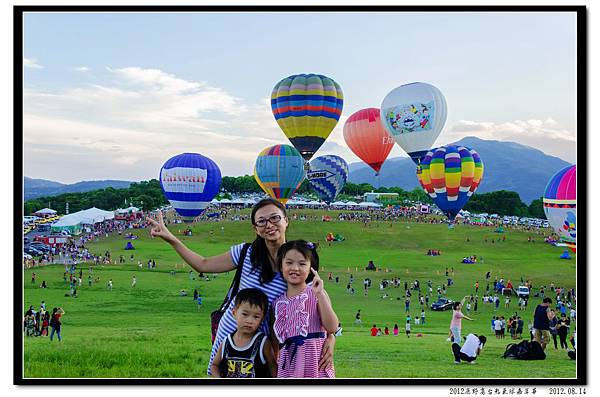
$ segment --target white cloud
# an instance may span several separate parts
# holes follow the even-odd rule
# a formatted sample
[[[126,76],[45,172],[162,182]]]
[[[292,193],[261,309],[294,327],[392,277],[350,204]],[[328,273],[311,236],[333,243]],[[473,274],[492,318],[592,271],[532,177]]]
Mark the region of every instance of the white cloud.
[[[436,142],[437,145],[453,142],[467,136],[475,136],[482,139],[512,141],[536,148],[550,155],[556,156],[570,162],[576,162],[576,155],[577,137],[575,132],[560,127],[556,121],[550,117],[545,120],[518,120],[502,123],[461,120],[442,133]]]
[[[32,68],[36,69],[40,69],[44,68],[44,66],[38,63],[37,59],[33,58],[28,58],[24,57],[23,59],[23,63],[24,67]]]
[[[159,168],[169,157],[184,152],[199,152],[218,162],[224,175],[252,174],[256,156],[267,146],[289,142],[273,117],[268,96],[250,100],[238,97],[220,88],[203,81],[189,81],[159,70],[129,67],[120,69],[108,69],[114,79],[109,83],[83,85],[59,91],[48,92],[31,89],[24,90],[24,137],[25,175],[63,181],[113,178],[137,180],[155,178]],[[564,130],[551,117],[545,120],[518,120],[506,123],[482,122],[461,120],[442,133],[436,145],[453,142],[465,136],[474,135],[484,139],[510,140],[529,145],[572,162],[575,154],[564,154],[566,148],[575,147],[576,138],[574,133]],[[318,154],[338,154],[350,162],[360,161],[348,148],[343,137],[343,126],[348,116],[343,115]],[[406,155],[396,144],[389,157]]]
[[[74,67],[73,70],[79,72],[87,72],[91,70],[87,67],[85,66],[81,66],[79,67]]]

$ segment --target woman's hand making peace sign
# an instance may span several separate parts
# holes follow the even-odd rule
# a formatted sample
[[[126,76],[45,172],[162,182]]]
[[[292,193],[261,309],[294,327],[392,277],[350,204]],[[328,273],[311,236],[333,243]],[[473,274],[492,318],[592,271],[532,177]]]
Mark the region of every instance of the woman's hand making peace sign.
[[[162,214],[162,211],[158,210],[157,220],[153,219],[149,217],[146,218],[147,222],[151,225],[150,232],[151,237],[159,237],[171,244],[175,243],[177,240],[175,236],[169,231],[164,222]]]

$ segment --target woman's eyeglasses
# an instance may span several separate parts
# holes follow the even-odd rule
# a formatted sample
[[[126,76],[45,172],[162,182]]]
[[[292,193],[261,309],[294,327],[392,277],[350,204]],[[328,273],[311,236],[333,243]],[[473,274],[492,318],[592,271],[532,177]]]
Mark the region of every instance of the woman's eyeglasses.
[[[254,225],[258,227],[265,227],[267,223],[268,222],[269,222],[274,225],[275,224],[279,223],[281,221],[282,217],[281,215],[274,215],[268,218],[262,218],[254,222]]]

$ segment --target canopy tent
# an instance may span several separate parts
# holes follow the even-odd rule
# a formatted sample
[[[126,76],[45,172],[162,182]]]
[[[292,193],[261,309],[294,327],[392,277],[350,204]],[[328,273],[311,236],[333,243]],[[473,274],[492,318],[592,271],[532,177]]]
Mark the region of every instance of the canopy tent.
[[[35,212],[34,215],[41,217],[49,217],[53,216],[57,214],[57,211],[53,210],[49,208],[44,208],[40,210]]]
[[[90,225],[102,222],[106,220],[114,219],[114,211],[105,211],[94,207],[89,209],[80,211],[75,213],[64,216],[50,227],[53,232],[60,232],[66,229],[71,234],[80,234],[82,229],[82,225]]]
[[[136,213],[140,211],[140,209],[136,207],[132,206],[129,207],[124,209],[122,209],[120,208],[115,211],[116,214],[127,214]]]
[[[377,203],[371,202],[362,202],[358,204],[358,206],[363,207],[381,207],[382,205]]]

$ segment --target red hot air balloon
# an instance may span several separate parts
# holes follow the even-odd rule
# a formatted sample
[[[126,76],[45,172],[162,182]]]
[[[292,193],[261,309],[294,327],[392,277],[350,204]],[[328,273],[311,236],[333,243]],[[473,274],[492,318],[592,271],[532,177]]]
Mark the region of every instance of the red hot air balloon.
[[[386,130],[380,120],[380,110],[376,108],[366,108],[353,113],[347,120],[343,128],[344,139],[351,150],[362,160],[378,173],[394,145],[394,139]]]

